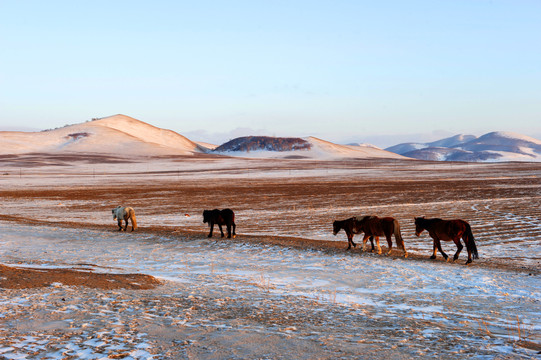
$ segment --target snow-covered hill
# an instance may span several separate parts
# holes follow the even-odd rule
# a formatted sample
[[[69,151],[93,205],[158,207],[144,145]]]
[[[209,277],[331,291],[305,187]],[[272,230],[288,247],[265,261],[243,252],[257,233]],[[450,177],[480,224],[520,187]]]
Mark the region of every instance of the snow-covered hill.
[[[45,153],[81,153],[114,155],[123,157],[130,156],[184,155],[205,151],[203,147],[173,131],[155,127],[146,123],[124,115],[113,116],[51,130],[36,132],[0,132],[0,154]]]
[[[472,135],[458,135],[429,143],[407,143],[399,144],[385,149],[408,157],[425,160],[452,161],[541,161],[541,141],[531,137],[511,132],[491,132],[478,138]]]
[[[116,115],[56,129],[37,132],[0,131],[0,155],[33,153],[72,154],[100,154],[121,157],[130,157],[176,155],[186,155],[198,153],[207,153],[241,157],[261,158],[314,159],[328,160],[382,158],[398,159],[413,158],[427,160],[456,161],[541,161],[541,141],[524,135],[506,132],[492,132],[478,138],[472,135],[459,135],[429,143],[408,143],[396,145],[385,150],[366,144],[340,145],[313,137],[299,138],[283,138],[254,136],[235,139],[218,147],[201,143],[197,143],[173,131],[159,128],[125,115]]]
[[[263,150],[270,151],[279,152],[301,150],[307,150],[311,148],[311,144],[305,140],[300,138],[259,136],[248,136],[236,138],[225,143],[214,149],[217,152],[246,152]]]
[[[403,143],[399,144],[386,148],[386,150],[399,154],[404,154],[413,151],[425,149],[430,148],[450,148],[457,145],[476,139],[477,137],[473,135],[468,135],[460,134],[454,136],[427,143]]]
[[[38,132],[22,132],[4,131],[0,132],[0,155],[33,153],[62,154],[99,154],[121,157],[129,157],[175,155],[184,155],[198,153],[207,153],[241,157],[307,159],[380,158],[403,158],[405,157],[372,146],[358,145],[339,145],[312,137],[303,139],[291,138],[248,137],[232,141],[213,150],[216,146],[199,142],[195,142],[173,131],[159,128],[125,115],[112,116],[55,129]]]
[[[245,137],[234,139],[214,150],[216,153],[231,156],[258,158],[321,159],[329,160],[349,158],[351,159],[384,158],[405,159],[405,157],[373,146],[361,145],[340,145],[313,137],[301,138],[254,137]]]
[[[452,147],[471,141],[476,139],[477,137],[474,135],[468,135],[460,134],[454,136],[428,143],[429,147]]]

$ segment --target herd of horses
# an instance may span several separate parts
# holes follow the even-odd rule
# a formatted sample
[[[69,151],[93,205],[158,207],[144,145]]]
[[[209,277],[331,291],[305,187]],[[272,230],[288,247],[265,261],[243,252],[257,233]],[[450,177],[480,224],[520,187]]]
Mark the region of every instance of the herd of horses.
[[[365,245],[369,239],[371,243],[371,251],[375,251],[374,242],[375,237],[379,255],[382,251],[379,242],[379,237],[385,236],[388,246],[387,256],[392,252],[392,236],[395,237],[396,246],[404,252],[404,258],[408,256],[401,233],[399,222],[392,217],[363,216],[365,217],[353,217],[343,220],[334,220],[333,225],[333,233],[335,237],[342,229],[346,233],[348,241],[347,250],[357,246],[353,239],[354,235],[364,233],[361,252],[365,250]],[[453,261],[457,260],[464,246],[460,240],[464,241],[468,254],[467,264],[472,263],[472,258],[479,259],[477,249],[470,225],[465,221],[460,219],[454,220],[444,220],[437,218],[426,219],[420,216],[414,219],[416,228],[415,233],[418,237],[425,229],[433,240],[433,251],[431,259],[435,259],[438,250],[446,261],[448,256],[441,247],[441,241],[452,241],[457,245],[457,250],[453,257]],[[203,210],[203,223],[207,223],[210,229],[209,238],[213,236],[214,225],[218,225],[222,239],[225,235],[222,226],[226,226],[228,239],[236,236],[235,213],[230,209]],[[130,207],[117,206],[113,211],[113,220],[118,220],[119,231],[126,231],[129,221],[131,221],[133,231],[138,228],[134,210]],[[122,220],[125,224],[122,228]]]
[[[391,217],[364,216],[360,218],[354,217],[344,220],[336,220],[333,224],[333,234],[336,235],[340,230],[344,230],[348,239],[348,246],[346,250],[350,249],[352,245],[356,247],[353,237],[356,234],[364,233],[363,242],[361,249],[363,252],[367,241],[369,238],[374,252],[374,246],[373,239],[376,239],[378,250],[378,255],[382,253],[379,243],[379,236],[385,236],[388,244],[388,250],[387,254],[390,254],[392,249],[392,240],[391,236],[394,235],[397,247],[404,252],[404,257],[408,257],[400,230],[400,226],[397,220]],[[416,236],[420,236],[425,229],[433,240],[433,253],[430,259],[435,259],[438,250],[447,261],[448,256],[443,250],[441,246],[441,241],[452,241],[457,245],[457,250],[453,257],[453,261],[458,259],[459,255],[463,248],[460,240],[464,240],[468,254],[467,264],[472,263],[472,257],[476,259],[479,258],[477,249],[470,225],[465,221],[460,219],[454,220],[444,220],[437,218],[426,219],[423,217],[417,217],[414,219],[416,228],[415,232]]]

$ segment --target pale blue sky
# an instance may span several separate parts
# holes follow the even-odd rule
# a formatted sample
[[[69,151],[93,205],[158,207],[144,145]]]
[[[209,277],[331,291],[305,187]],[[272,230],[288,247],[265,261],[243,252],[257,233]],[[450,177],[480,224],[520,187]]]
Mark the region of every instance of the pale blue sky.
[[[458,133],[480,134],[498,130],[518,132],[541,138],[541,0],[525,0],[309,1],[158,1],[12,1],[0,0],[0,128],[52,128],[119,113],[131,116],[157,126],[174,130],[193,139],[219,143],[241,135],[316,136],[335,142],[370,142],[383,147],[407,140],[431,140]]]

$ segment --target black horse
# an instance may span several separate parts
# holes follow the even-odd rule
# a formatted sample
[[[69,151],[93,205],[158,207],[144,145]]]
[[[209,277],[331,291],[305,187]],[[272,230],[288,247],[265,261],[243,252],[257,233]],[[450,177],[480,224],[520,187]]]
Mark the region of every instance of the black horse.
[[[356,247],[356,243],[353,240],[354,235],[363,232],[362,228],[358,226],[357,220],[356,216],[348,219],[342,220],[335,220],[333,223],[333,234],[336,236],[338,232],[342,229],[344,230],[347,236],[348,240],[348,246],[346,250],[350,250],[351,246]],[[369,237],[372,247],[372,251],[376,250],[375,249],[373,239],[375,238],[372,236]]]
[[[203,210],[203,222],[209,224],[210,230],[208,237],[212,237],[213,232],[214,224],[218,225],[221,233],[221,237],[224,238],[224,233],[221,225],[226,225],[227,229],[228,238],[236,237],[235,229],[236,229],[234,212],[230,209],[224,209],[222,210],[216,209],[212,210]]]

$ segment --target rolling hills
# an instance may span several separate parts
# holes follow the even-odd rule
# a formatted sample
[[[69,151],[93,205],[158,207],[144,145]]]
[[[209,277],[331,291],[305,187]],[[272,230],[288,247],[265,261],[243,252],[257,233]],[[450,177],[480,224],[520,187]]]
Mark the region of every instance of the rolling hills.
[[[472,162],[487,161],[541,161],[541,141],[531,137],[511,132],[491,132],[479,137],[472,135],[458,135],[429,143],[404,143],[386,148],[386,150],[408,157],[423,160],[448,161],[468,161]]]
[[[508,132],[491,132],[479,137],[472,135],[457,135],[428,143],[403,143],[383,149],[367,144],[345,145],[337,144],[314,137],[296,138],[260,136],[249,136],[233,139],[219,146],[193,141],[174,131],[160,128],[128,116],[119,114],[59,128],[37,132],[0,131],[0,155],[35,154],[82,154],[105,155],[119,157],[149,157],[203,154],[249,158],[336,160],[345,159],[413,159],[437,161],[466,161],[470,162],[489,161],[541,161],[541,141],[524,135]]]
[[[249,137],[236,139],[213,150],[215,146],[193,141],[173,131],[159,128],[125,115],[112,116],[40,132],[20,132],[6,131],[0,132],[0,155],[37,153],[56,154],[96,154],[120,157],[147,157],[171,155],[191,155],[199,153],[242,157],[308,159],[376,158],[403,158],[405,157],[381,149],[367,146],[355,146],[339,145],[312,137],[306,138]],[[250,146],[247,142],[254,142]]]

